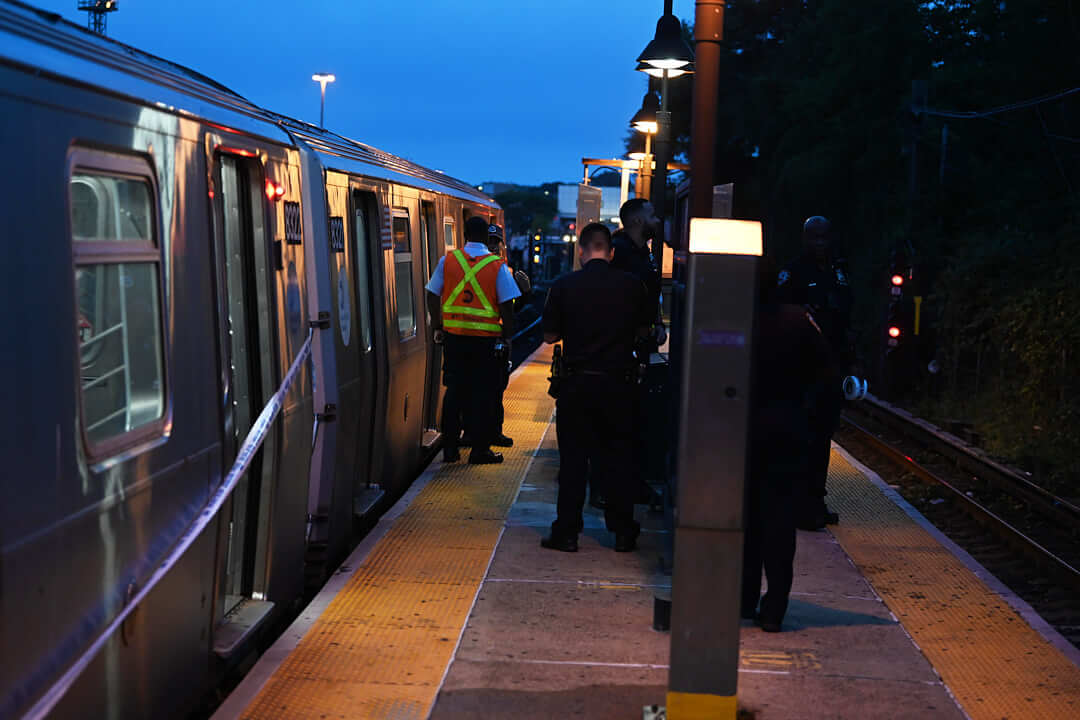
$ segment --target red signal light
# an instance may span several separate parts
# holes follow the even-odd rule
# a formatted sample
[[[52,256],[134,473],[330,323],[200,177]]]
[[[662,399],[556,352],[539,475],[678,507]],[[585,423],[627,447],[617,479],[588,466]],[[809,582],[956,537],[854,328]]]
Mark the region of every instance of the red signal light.
[[[900,327],[892,326],[888,328],[888,333],[891,338],[898,338],[901,334]]]
[[[904,279],[902,275],[898,274],[894,274],[891,279],[892,284],[895,286],[900,286],[904,283]]]
[[[266,179],[265,188],[266,195],[269,200],[281,199],[285,193],[285,188],[281,185],[269,179]]]
[[[572,222],[568,224],[568,228],[571,232],[575,230],[576,228],[576,224]]]

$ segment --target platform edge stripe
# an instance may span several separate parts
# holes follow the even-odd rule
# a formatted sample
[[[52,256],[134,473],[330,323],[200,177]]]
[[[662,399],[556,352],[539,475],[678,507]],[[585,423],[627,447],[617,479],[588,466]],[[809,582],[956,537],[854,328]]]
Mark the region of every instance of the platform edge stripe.
[[[480,594],[488,578],[491,566],[505,533],[506,525],[506,518],[504,518],[502,527],[492,548],[482,577],[476,588],[472,602],[460,629],[458,637],[453,650],[429,705],[425,718],[430,718],[438,701],[452,666],[457,659],[457,655]],[[511,503],[510,508],[516,503],[525,479],[528,475],[537,456],[537,452],[542,447],[551,427],[552,421],[550,417],[547,424],[525,466],[518,480],[514,499]],[[541,348],[539,348],[528,357],[532,358]],[[528,359],[518,367],[524,367]],[[507,510],[507,519],[510,514]]]
[[[316,595],[297,617],[264,653],[212,716],[209,720],[236,720],[251,704],[291,652],[296,648],[332,601],[358,571],[377,544],[393,527],[403,514],[406,508],[437,474],[442,465],[442,461],[434,460],[399,499],[378,521],[375,526],[342,563],[339,567],[348,566],[350,571],[343,573],[335,571]]]
[[[863,474],[910,517],[959,560],[977,577],[1019,614],[1030,627],[1058,649],[1075,665],[1080,667],[1080,651],[1055,629],[1028,603],[1013,591],[972,556],[935,526],[916,508],[871,469],[861,463],[839,444],[834,442],[833,447],[854,467]]]
[[[1013,608],[932,534],[841,453],[834,452],[829,469],[829,491],[845,521],[831,530],[846,554],[885,601],[967,716],[998,720],[1003,717],[1071,717],[1080,693],[1080,672],[1074,663],[1026,622]]]

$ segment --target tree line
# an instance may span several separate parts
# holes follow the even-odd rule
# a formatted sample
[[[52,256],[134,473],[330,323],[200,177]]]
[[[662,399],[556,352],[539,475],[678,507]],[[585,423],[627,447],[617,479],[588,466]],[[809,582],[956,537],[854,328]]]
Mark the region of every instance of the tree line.
[[[856,326],[863,369],[878,380],[902,378],[893,389],[898,400],[935,420],[971,424],[989,450],[1038,470],[1045,477],[1066,481],[1080,468],[1080,398],[1080,276],[1077,206],[1080,152],[1080,9],[1068,0],[728,0],[717,124],[716,182],[735,182],[734,216],[763,221],[768,254],[781,264],[798,254],[802,219],[819,213],[832,220],[857,296]],[[919,338],[905,336],[902,351],[885,356],[884,328],[891,262],[903,256],[914,270],[908,293],[924,297]],[[692,82],[670,80],[676,153],[688,151]]]

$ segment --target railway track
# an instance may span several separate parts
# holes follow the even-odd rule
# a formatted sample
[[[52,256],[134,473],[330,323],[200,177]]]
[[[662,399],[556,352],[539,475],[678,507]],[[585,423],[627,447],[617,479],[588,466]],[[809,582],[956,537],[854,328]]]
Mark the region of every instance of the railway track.
[[[846,409],[838,439],[878,471],[937,526],[1035,608],[1071,642],[1080,648],[1080,508],[1074,500],[1057,495],[1032,481],[1027,475],[992,459],[982,451],[918,418],[873,398]]]

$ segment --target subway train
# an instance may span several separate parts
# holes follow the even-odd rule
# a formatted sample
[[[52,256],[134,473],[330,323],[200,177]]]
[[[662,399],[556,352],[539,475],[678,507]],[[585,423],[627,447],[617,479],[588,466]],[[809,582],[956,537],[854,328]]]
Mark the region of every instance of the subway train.
[[[6,320],[1,324],[3,474],[0,525],[0,718],[182,718],[282,620],[348,551],[356,519],[378,511],[411,482],[438,447],[440,349],[431,342],[423,298],[425,281],[446,249],[463,246],[463,222],[474,214],[502,223],[498,204],[465,183],[348,138],[263,109],[201,74],[92,33],[26,4],[0,0],[0,146],[4,160],[0,200],[5,235],[0,284]],[[208,511],[241,454],[250,464],[217,513]],[[255,452],[246,440],[272,400],[282,408]]]

